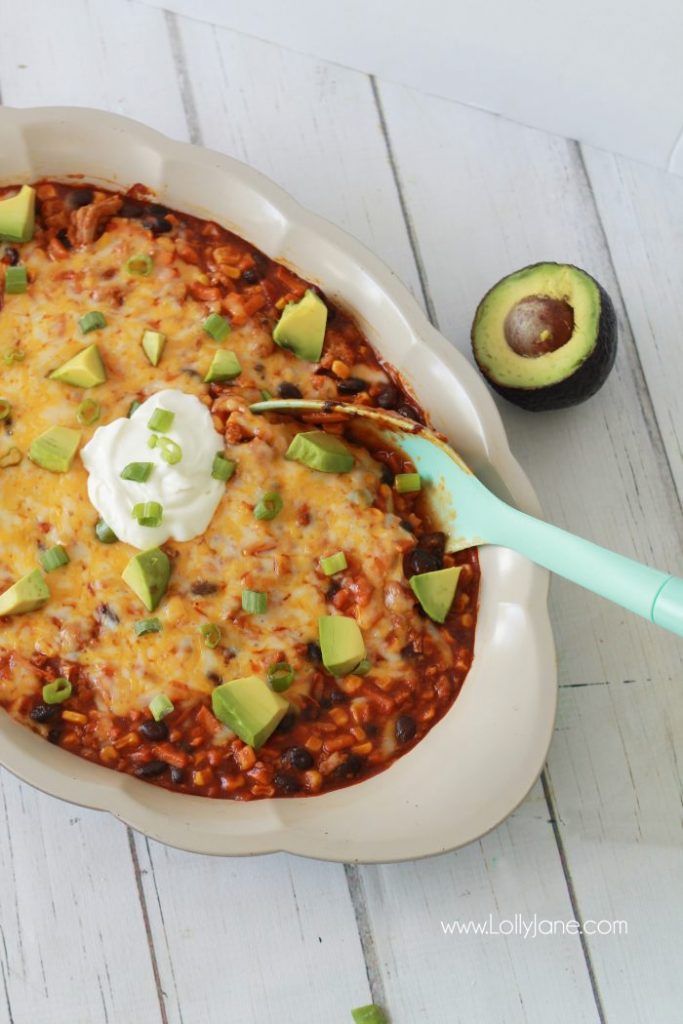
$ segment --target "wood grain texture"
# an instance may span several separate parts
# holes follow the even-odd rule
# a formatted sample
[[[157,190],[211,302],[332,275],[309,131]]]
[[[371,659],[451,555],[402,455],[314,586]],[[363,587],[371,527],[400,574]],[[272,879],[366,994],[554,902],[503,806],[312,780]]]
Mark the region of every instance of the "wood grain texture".
[[[607,1018],[624,1022],[674,1022],[682,992],[674,945],[660,941],[673,927],[683,901],[680,821],[681,777],[676,758],[683,736],[679,683],[681,641],[570,585],[554,581],[552,603],[560,659],[561,697],[556,737],[549,759],[551,794],[559,814],[559,827],[580,911],[585,919],[620,918],[628,921],[629,936],[585,936]],[[501,275],[539,259],[565,260],[587,267],[616,299],[620,298],[606,241],[575,144],[460,107],[387,85],[380,90],[414,229],[441,329],[467,354],[470,321],[480,295]],[[680,510],[639,359],[623,310],[620,305],[621,345],[615,372],[597,398],[574,410],[534,416],[500,404],[515,449],[529,470],[550,520],[604,544],[663,567],[681,562]]]

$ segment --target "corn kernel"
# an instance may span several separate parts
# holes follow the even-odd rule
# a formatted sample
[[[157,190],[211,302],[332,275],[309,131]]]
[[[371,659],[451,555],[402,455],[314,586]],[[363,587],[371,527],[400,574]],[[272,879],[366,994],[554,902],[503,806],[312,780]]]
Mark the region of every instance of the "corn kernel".
[[[346,363],[340,360],[337,359],[333,360],[331,368],[333,373],[337,376],[343,379],[347,379],[350,375],[350,370]]]
[[[75,711],[67,710],[62,712],[62,720],[78,724],[85,724],[88,720],[86,715]]]

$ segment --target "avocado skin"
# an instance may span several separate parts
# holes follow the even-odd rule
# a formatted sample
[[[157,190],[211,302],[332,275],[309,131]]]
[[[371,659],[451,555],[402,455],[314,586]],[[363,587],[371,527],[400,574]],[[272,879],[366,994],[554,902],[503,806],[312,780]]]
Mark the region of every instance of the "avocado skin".
[[[500,385],[490,377],[477,358],[474,334],[475,315],[471,336],[473,355],[482,374],[493,389],[506,400],[528,411],[537,412],[556,410],[578,405],[594,395],[603,385],[615,362],[618,343],[618,334],[616,313],[611,298],[603,287],[582,268],[577,268],[595,283],[599,293],[601,306],[596,343],[592,352],[573,374],[553,384],[537,388],[518,388]],[[480,306],[500,282],[496,282],[481,300]]]

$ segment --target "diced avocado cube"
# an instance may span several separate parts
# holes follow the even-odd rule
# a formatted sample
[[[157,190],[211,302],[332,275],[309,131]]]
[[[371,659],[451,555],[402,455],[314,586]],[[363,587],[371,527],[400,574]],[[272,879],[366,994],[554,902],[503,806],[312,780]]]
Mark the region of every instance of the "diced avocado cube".
[[[321,616],[319,620],[319,638],[323,664],[328,671],[335,675],[344,675],[350,673],[365,659],[366,649],[361,631],[355,619],[343,616]]]
[[[166,336],[164,333],[150,330],[145,330],[143,334],[142,343],[143,350],[149,361],[152,366],[157,366],[161,358],[166,342]]]
[[[53,472],[64,473],[68,471],[79,446],[81,438],[81,432],[67,427],[57,426],[48,429],[33,441],[29,450],[29,458],[35,463],[43,468]]]
[[[50,374],[50,378],[77,387],[87,389],[104,383],[107,379],[106,371],[98,348],[96,344],[92,344],[81,351]]]
[[[122,574],[122,578],[140,599],[149,611],[155,610],[166,591],[171,573],[171,563],[165,552],[158,548],[153,548],[139,553],[131,558]]]
[[[255,748],[262,746],[273,732],[289,709],[289,704],[285,699],[271,689],[264,680],[256,676],[248,676],[223,683],[214,689],[212,695],[212,708],[214,715],[236,733],[243,742]]]
[[[16,195],[7,199],[0,201],[0,239],[15,242],[25,242],[31,240],[34,232],[36,191],[30,186],[24,185]]]
[[[317,362],[320,358],[322,352],[328,313],[326,305],[316,293],[309,288],[300,301],[287,304],[283,310],[280,318],[273,332],[273,339],[279,345],[290,350],[299,357],[308,361]]]
[[[40,571],[36,569],[20,579],[0,595],[0,615],[20,614],[35,610],[46,604],[50,597],[50,591]]]
[[[233,379],[240,375],[242,370],[239,360],[235,353],[229,350],[221,350],[215,351],[210,367],[204,379],[205,382],[220,382]]]
[[[322,472],[335,473],[347,472],[352,469],[354,462],[354,457],[347,447],[338,437],[320,430],[300,433],[293,438],[285,455],[287,459],[298,462],[311,468]]]
[[[455,594],[462,567],[458,566],[415,575],[410,580],[410,585],[425,613],[433,620],[439,623],[444,622],[452,604]]]

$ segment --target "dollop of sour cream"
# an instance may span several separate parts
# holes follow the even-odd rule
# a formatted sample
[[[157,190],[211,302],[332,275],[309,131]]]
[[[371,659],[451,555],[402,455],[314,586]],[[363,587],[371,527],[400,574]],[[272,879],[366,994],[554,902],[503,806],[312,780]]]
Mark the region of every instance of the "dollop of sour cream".
[[[179,541],[188,541],[205,532],[225,491],[225,482],[211,478],[215,453],[224,451],[223,437],[215,430],[209,410],[196,397],[174,389],[166,389],[155,394],[142,403],[129,418],[123,417],[97,429],[88,444],[82,448],[81,457],[88,474],[88,496],[98,513],[120,539],[140,549],[147,549],[161,544],[170,538]],[[164,513],[159,527],[142,526],[131,513],[137,503],[154,501],[160,503]],[[173,465],[162,458],[163,446],[149,447],[149,439],[156,434],[158,438],[167,437],[181,447],[181,458]],[[132,462],[151,462],[154,468],[146,482],[121,479],[121,471]],[[154,432],[148,425],[156,408],[175,414],[171,426],[163,432]]]

